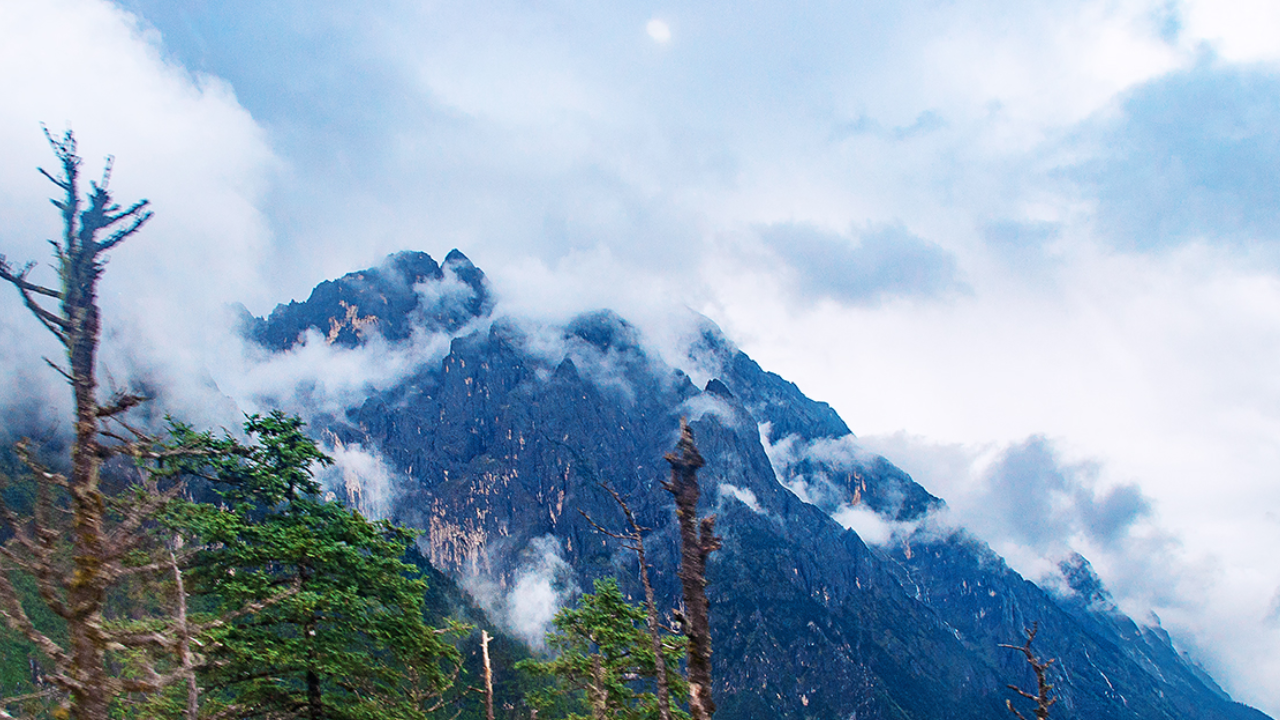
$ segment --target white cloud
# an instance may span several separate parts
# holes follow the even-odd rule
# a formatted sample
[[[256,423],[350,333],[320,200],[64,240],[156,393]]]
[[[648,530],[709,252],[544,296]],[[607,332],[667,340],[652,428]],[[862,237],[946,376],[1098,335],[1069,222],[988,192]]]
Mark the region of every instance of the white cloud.
[[[697,421],[708,415],[714,416],[723,424],[729,427],[737,427],[739,419],[733,408],[723,399],[713,394],[704,393],[691,397],[682,404],[679,410],[691,422]]]
[[[667,44],[672,38],[670,26],[665,21],[655,18],[647,22],[645,27],[646,32],[653,41],[659,44]]]
[[[1183,40],[1189,43],[1208,42],[1223,58],[1238,62],[1275,61],[1280,59],[1280,49],[1274,40],[1280,33],[1280,6],[1266,0],[1183,0],[1181,17]]]
[[[66,124],[76,131],[86,181],[98,177],[105,154],[117,155],[111,186],[121,203],[149,197],[156,215],[141,232],[110,253],[110,266],[102,282],[100,295],[105,317],[103,357],[108,372],[119,373],[130,365],[118,338],[155,352],[150,361],[166,366],[168,378],[199,385],[206,366],[205,349],[225,342],[222,305],[237,298],[252,302],[264,296],[263,261],[271,246],[265,218],[258,206],[276,161],[264,135],[226,82],[212,76],[194,75],[165,59],[156,34],[144,31],[132,16],[109,3],[92,0],[55,0],[45,3],[3,3],[0,12],[0,98],[0,143],[7,161],[0,173],[0,208],[7,220],[0,232],[0,248],[14,263],[33,259],[48,267],[49,248],[43,241],[59,232],[57,215],[45,199],[54,188],[34,172],[37,165],[53,169],[53,157],[39,131],[42,120],[59,135]],[[12,292],[0,293],[0,314],[15,319],[5,329],[21,335],[38,335]],[[39,353],[57,357],[49,342],[20,343],[8,334],[2,344],[16,348],[13,359],[23,367],[39,366]],[[37,269],[37,279],[56,283],[49,270]],[[19,386],[6,382],[6,393]]]
[[[494,621],[536,649],[545,650],[545,636],[552,627],[554,616],[577,589],[572,580],[572,571],[563,558],[560,541],[550,534],[533,539],[521,554],[521,564],[513,573],[508,586],[497,579],[479,575],[464,577],[462,584]]]
[[[1257,692],[1277,668],[1268,649],[1280,641],[1280,627],[1266,620],[1274,579],[1250,569],[1258,563],[1235,564],[1195,537],[1199,530],[1170,522],[1158,502],[1147,510],[1110,517],[1120,523],[1108,531],[1090,524],[1107,515],[1108,500],[1125,487],[1108,464],[1068,459],[1042,437],[1011,444],[943,444],[903,433],[860,438],[867,447],[888,455],[932,491],[948,499],[951,506],[940,522],[964,526],[986,541],[1020,573],[1049,587],[1062,584],[1057,564],[1077,550],[1090,560],[1123,611],[1141,621],[1155,612],[1181,649],[1191,651],[1236,698],[1265,705],[1267,695]]]
[[[720,495],[731,497],[740,502],[754,512],[758,514],[763,514],[764,512],[754,492],[748,488],[744,488],[727,483],[722,483],[717,486]]]
[[[832,519],[845,528],[853,531],[866,543],[872,545],[883,545],[893,538],[896,524],[887,520],[866,506],[844,504],[831,514]]]
[[[333,465],[322,472],[319,478],[323,484],[366,517],[376,520],[390,519],[392,504],[398,492],[398,484],[408,480],[388,466],[377,451],[366,449],[359,443],[346,444],[335,438],[328,438],[332,446],[323,449],[334,460]]]

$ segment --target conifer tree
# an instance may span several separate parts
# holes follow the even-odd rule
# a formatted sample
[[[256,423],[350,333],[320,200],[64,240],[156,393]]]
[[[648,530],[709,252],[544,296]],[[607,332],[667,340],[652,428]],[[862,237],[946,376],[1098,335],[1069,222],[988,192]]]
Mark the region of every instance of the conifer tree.
[[[370,521],[351,508],[324,499],[310,468],[331,462],[302,431],[302,420],[278,412],[249,418],[244,430],[257,442],[247,446],[228,436],[220,439],[179,425],[173,432],[179,445],[206,451],[170,460],[167,472],[203,476],[213,483],[226,507],[189,503],[174,512],[174,523],[192,530],[206,547],[193,560],[186,580],[198,599],[220,613],[293,588],[277,602],[219,628],[203,677],[210,704],[233,716],[248,715],[315,720],[354,720],[363,718],[418,719],[439,708],[460,667],[461,658],[449,639],[459,627],[429,628],[423,618],[424,582],[414,567],[401,561],[413,534],[386,521]]]
[[[550,707],[553,698],[574,695],[587,710],[587,714],[570,712],[566,720],[651,720],[659,717],[657,696],[646,689],[645,681],[656,677],[658,665],[647,627],[647,614],[644,609],[626,601],[613,577],[595,580],[594,593],[583,595],[574,607],[562,609],[554,618],[554,631],[548,634],[547,642],[555,657],[545,661],[523,660],[517,666],[539,676],[553,679],[553,685],[530,698],[535,707]],[[665,683],[677,693],[686,692],[684,680],[676,670],[684,654],[684,643],[667,638],[663,645]],[[671,708],[675,718],[689,718],[681,709]]]

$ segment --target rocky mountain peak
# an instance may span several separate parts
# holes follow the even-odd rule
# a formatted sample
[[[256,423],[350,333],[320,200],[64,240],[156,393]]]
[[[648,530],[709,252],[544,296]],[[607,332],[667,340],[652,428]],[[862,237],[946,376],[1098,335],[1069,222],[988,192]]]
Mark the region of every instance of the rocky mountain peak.
[[[380,265],[319,283],[306,301],[278,305],[267,318],[246,317],[242,328],[246,336],[271,350],[286,350],[303,341],[308,332],[315,332],[325,343],[348,347],[355,347],[376,335],[392,343],[407,340],[416,329],[427,332],[456,332],[473,320],[488,316],[494,306],[486,276],[456,249],[447,255],[443,266],[437,264],[426,252],[402,251],[388,256]]]

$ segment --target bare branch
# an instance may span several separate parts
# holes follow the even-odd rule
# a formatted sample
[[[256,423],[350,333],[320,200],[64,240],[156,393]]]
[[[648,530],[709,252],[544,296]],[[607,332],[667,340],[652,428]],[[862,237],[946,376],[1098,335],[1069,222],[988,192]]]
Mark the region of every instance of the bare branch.
[[[15,273],[0,256],[0,278],[14,285],[20,293],[25,305],[41,323],[65,344],[66,340],[66,332],[69,327],[67,320],[41,307],[33,296],[37,294],[59,299],[63,298],[62,293],[28,282],[26,277],[33,267],[34,263],[29,263],[20,271]]]
[[[1054,685],[1047,682],[1047,669],[1055,662],[1054,658],[1044,662],[1033,653],[1031,647],[1038,631],[1038,621],[1026,630],[1027,640],[1023,646],[1017,646],[1006,644],[998,644],[998,647],[1021,651],[1032,668],[1037,680],[1037,694],[1034,695],[1012,684],[1006,686],[1024,698],[1037,702],[1035,713],[1037,720],[1047,720],[1050,707],[1057,702],[1057,698],[1049,697]],[[1006,700],[1006,707],[1021,720],[1026,720],[1012,705],[1011,700]]]
[[[65,190],[70,191],[71,187],[68,181],[56,178],[42,168],[37,168],[38,172],[48,179],[57,186]],[[61,210],[65,210],[65,206],[55,201],[50,201]]]
[[[65,663],[69,658],[60,646],[37,629],[27,615],[22,605],[20,597],[5,573],[0,572],[0,613],[12,629],[22,634],[46,655],[57,663]]]
[[[584,518],[593,528],[597,532],[608,537],[623,541],[629,541],[634,538],[630,535],[624,535],[613,532],[600,525],[595,521],[583,510],[579,509],[579,512]],[[629,547],[628,549],[634,549]]]
[[[30,553],[34,553],[38,551],[33,537],[9,506],[5,503],[2,495],[0,495],[0,520],[12,534],[9,541],[14,542]],[[0,553],[9,553],[4,543],[0,545]],[[0,484],[1,491],[4,484]],[[21,562],[15,559],[15,563]]]
[[[111,419],[130,433],[137,441],[153,441],[152,436],[134,427],[126,422],[117,415],[112,415]]]
[[[212,621],[194,625],[194,634],[200,634],[215,628],[221,627],[242,617],[256,613],[261,610],[276,604],[298,593],[301,589],[301,582],[295,582],[283,591],[265,599],[248,604],[231,613],[226,614]]]
[[[33,573],[37,566],[36,562],[22,557],[9,548],[7,545],[0,545],[0,557],[8,561],[15,567],[26,572]],[[20,528],[22,535],[20,537],[16,531],[12,540],[29,553],[34,554],[39,552],[39,548],[31,539],[25,528]]]
[[[132,440],[106,430],[101,430],[100,435],[105,438],[117,441],[117,444],[100,444],[100,449],[103,457],[125,456],[137,458],[146,457],[145,449],[151,444],[140,441]]]
[[[56,567],[52,559],[55,544],[61,534],[51,527],[49,515],[52,508],[52,502],[48,491],[49,485],[58,480],[64,480],[60,476],[49,473],[28,458],[25,440],[17,445],[17,453],[26,460],[29,468],[39,476],[44,476],[37,486],[37,497],[34,517],[27,523],[21,522],[7,505],[0,501],[0,513],[12,534],[9,541],[22,548],[28,557],[21,557],[5,544],[0,546],[0,555],[15,567],[28,573],[34,577],[40,597],[52,611],[60,617],[68,618],[68,612],[56,589],[63,573]]]
[[[91,181],[91,186],[96,191],[106,192],[108,188],[114,164],[115,156],[109,155],[105,158],[103,172],[100,181],[96,183]]]
[[[70,383],[75,381],[74,380],[71,374],[53,361],[46,357],[43,359],[46,364]]]
[[[99,418],[107,418],[125,412],[134,407],[148,400],[147,396],[133,394],[121,392],[114,396],[109,404],[98,408],[96,413]]]
[[[32,283],[26,280],[26,276],[34,267],[34,263],[28,263],[19,273],[14,273],[3,255],[0,255],[0,278],[13,284],[19,289],[36,294],[43,295],[60,300],[63,296],[61,292]]]
[[[114,247],[127,238],[135,233],[148,221],[152,218],[154,212],[144,210],[149,205],[149,201],[144,199],[136,203],[127,210],[114,216],[105,216],[106,222],[104,226],[110,226],[122,220],[133,217],[133,221],[127,226],[116,231],[108,239],[97,246],[97,252],[104,252]]]
[[[144,522],[154,517],[155,512],[180,496],[185,486],[181,483],[176,483],[163,491],[153,490],[147,492],[135,502],[130,504],[126,514],[104,539],[104,556],[118,559],[138,545],[143,539],[137,532]],[[112,579],[130,574],[131,570],[123,568],[115,572],[108,572]]]
[[[57,695],[59,691],[56,687],[43,690],[23,695],[0,698],[0,707],[4,706]]]
[[[15,452],[26,467],[36,476],[38,487],[45,484],[68,489],[69,485],[66,477],[58,473],[54,473],[50,471],[33,457],[27,440],[22,440],[15,447]]]

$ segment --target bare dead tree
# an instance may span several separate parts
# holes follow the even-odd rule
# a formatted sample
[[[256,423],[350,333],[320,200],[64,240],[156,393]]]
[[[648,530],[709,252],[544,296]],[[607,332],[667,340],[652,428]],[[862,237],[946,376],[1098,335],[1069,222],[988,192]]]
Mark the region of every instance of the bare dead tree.
[[[1050,706],[1057,702],[1057,698],[1049,697],[1054,686],[1047,681],[1047,670],[1056,661],[1053,659],[1043,660],[1035,655],[1031,650],[1032,643],[1038,631],[1038,623],[1033,623],[1032,628],[1026,629],[1027,641],[1023,646],[1017,646],[999,643],[999,647],[1017,650],[1023,653],[1028,663],[1032,668],[1037,679],[1038,693],[1034,695],[1012,684],[1006,686],[1021,696],[1037,703],[1034,715],[1039,720],[1047,720]],[[1007,699],[1006,705],[1010,712],[1020,720],[1027,720],[1018,710],[1013,707],[1012,701]]]
[[[183,573],[178,561],[175,550],[169,552],[170,566],[174,581],[176,601],[175,625],[178,632],[178,662],[186,684],[186,703],[183,716],[185,720],[197,720],[199,713],[199,687],[196,675],[196,671],[199,661],[191,646],[195,640],[188,612],[187,597]]]
[[[491,639],[486,630],[482,630],[481,637],[481,642],[483,665],[484,694],[485,700],[486,720],[494,720],[494,704],[493,679],[489,651],[489,643]]]
[[[663,487],[672,494],[676,502],[682,549],[679,574],[686,608],[685,634],[689,642],[687,667],[689,691],[689,707],[692,720],[710,720],[716,708],[711,693],[711,639],[709,625],[709,604],[705,591],[705,566],[710,553],[721,547],[721,539],[714,534],[715,515],[698,520],[697,505],[700,494],[697,472],[705,463],[695,444],[692,431],[687,422],[681,419],[681,436],[674,451],[664,456],[671,466],[671,482],[663,482]]]
[[[645,603],[648,629],[655,658],[656,692],[659,720],[672,720],[669,685],[663,644],[660,631],[661,627],[654,591],[648,574],[647,557],[642,534],[650,529],[640,526],[626,500],[611,486],[605,483],[598,484],[607,491],[623,511],[631,530],[627,533],[615,533],[599,525],[587,513],[582,512],[583,516],[598,532],[623,542],[624,547],[637,553],[640,577],[645,593]]]
[[[64,193],[52,201],[62,214],[63,236],[52,243],[60,285],[53,289],[30,281],[33,262],[16,269],[0,254],[0,278],[15,286],[28,310],[65,347],[66,365],[45,359],[71,386],[76,409],[68,475],[40,464],[25,440],[15,450],[31,473],[36,490],[33,511],[21,516],[0,499],[0,520],[11,535],[0,547],[0,616],[51,660],[54,668],[44,678],[68,697],[70,716],[76,720],[107,720],[112,701],[130,693],[151,693],[185,680],[191,694],[194,669],[203,660],[192,650],[193,637],[279,600],[283,595],[248,605],[213,621],[193,624],[187,616],[180,564],[191,552],[160,543],[150,527],[164,507],[181,495],[183,485],[147,471],[146,462],[190,451],[168,448],[123,420],[122,414],[146,400],[141,394],[119,393],[102,405],[98,401],[96,367],[100,327],[97,287],[105,265],[105,254],[136,233],[152,216],[145,199],[122,209],[112,198],[109,186],[113,159],[108,158],[101,178],[84,197],[80,191],[80,159],[70,130],[60,140],[44,131],[59,163],[60,173],[40,172]],[[160,586],[161,576],[173,571],[178,593],[177,607],[142,622],[115,621],[105,615],[110,592],[138,580]],[[39,598],[65,625],[66,642],[58,642],[39,630],[28,615],[11,577],[18,572],[33,578]],[[101,471],[105,462],[124,455],[139,465],[140,480],[122,492],[108,495],[101,485]],[[126,677],[110,668],[112,653],[128,653],[137,663]]]
[[[126,566],[123,560],[137,545],[136,525],[141,525],[143,513],[134,513],[124,519],[122,533],[107,528],[108,503],[100,487],[100,466],[115,451],[99,442],[99,423],[139,403],[142,397],[125,394],[106,406],[97,403],[96,360],[100,330],[97,287],[105,263],[102,255],[138,231],[151,216],[146,199],[122,210],[113,200],[108,188],[112,163],[108,158],[101,181],[91,183],[92,191],[83,200],[78,188],[80,160],[71,131],[60,140],[44,131],[62,168],[60,174],[41,173],[65,192],[63,200],[52,200],[63,216],[63,237],[52,242],[62,287],[50,289],[27,280],[34,262],[17,271],[0,255],[0,278],[15,286],[27,308],[65,348],[68,364],[65,368],[46,359],[71,385],[76,405],[70,476],[52,472],[35,462],[25,446],[19,445],[19,454],[34,474],[39,494],[31,522],[22,522],[6,509],[4,518],[14,535],[0,551],[10,568],[20,568],[35,577],[41,599],[67,624],[67,645],[63,648],[33,626],[7,573],[0,574],[0,601],[5,619],[53,660],[56,669],[48,679],[71,695],[71,710],[74,718],[106,718],[111,695],[126,690],[121,679],[109,677],[106,666],[107,646],[114,641],[102,617],[108,589],[123,576],[147,570]],[[71,572],[63,576],[56,550],[58,536],[52,522],[54,489],[65,491],[70,499],[72,519]],[[47,309],[40,298],[58,302],[57,309]]]

